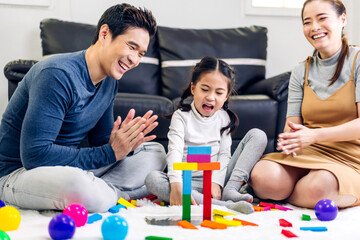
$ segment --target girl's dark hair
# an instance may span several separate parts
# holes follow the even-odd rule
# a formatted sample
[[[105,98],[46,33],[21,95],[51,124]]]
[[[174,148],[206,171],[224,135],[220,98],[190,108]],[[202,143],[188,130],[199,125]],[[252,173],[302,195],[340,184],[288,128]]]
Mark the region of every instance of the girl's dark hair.
[[[190,111],[192,106],[184,101],[189,97],[192,96],[191,89],[191,84],[192,82],[195,86],[198,82],[202,74],[214,71],[218,71],[228,78],[228,95],[235,92],[234,88],[235,84],[235,73],[232,67],[222,60],[218,59],[214,57],[210,57],[206,56],[208,57],[203,57],[199,63],[197,63],[193,69],[192,74],[191,81],[188,86],[183,92],[181,96],[181,99],[178,104],[176,109],[179,109],[183,111]],[[228,114],[230,118],[230,123],[226,126],[221,129],[220,133],[222,134],[225,130],[229,129],[229,133],[233,134],[237,128],[239,124],[239,120],[237,116],[234,112],[230,110],[228,106],[229,102],[229,97],[224,103],[222,107]]]
[[[333,76],[329,81],[330,81],[329,86],[330,86],[339,78],[345,59],[345,58],[349,56],[349,47],[348,40],[346,36],[342,30],[342,36],[341,38],[342,42],[342,46],[335,72]],[[346,14],[346,8],[342,2],[341,0],[322,0],[322,1],[330,3],[335,11],[338,17],[342,15],[342,14]],[[303,6],[301,13],[301,17],[303,21],[303,17],[304,9],[306,5],[315,0],[306,0],[303,5]],[[315,49],[313,53],[313,57],[317,54],[317,50]]]
[[[102,15],[97,25],[96,32],[93,39],[92,44],[94,44],[97,42],[100,29],[102,25],[107,24],[112,34],[112,39],[115,39],[118,35],[122,34],[127,30],[134,27],[141,28],[147,31],[150,37],[154,36],[156,32],[157,28],[157,24],[155,19],[151,12],[147,9],[137,8],[128,4],[124,3],[115,5],[107,9]]]

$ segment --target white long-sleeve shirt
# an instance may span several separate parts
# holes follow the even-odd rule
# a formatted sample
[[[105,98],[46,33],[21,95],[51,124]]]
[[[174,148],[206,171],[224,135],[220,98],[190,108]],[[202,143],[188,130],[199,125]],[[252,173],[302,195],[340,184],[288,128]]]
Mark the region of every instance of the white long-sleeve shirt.
[[[220,135],[220,130],[229,124],[230,120],[229,116],[225,110],[221,109],[216,112],[210,117],[204,117],[199,114],[195,108],[194,103],[191,103],[191,111],[186,112],[179,109],[174,112],[169,129],[168,136],[169,141],[167,158],[168,168],[168,175],[170,182],[182,182],[182,171],[178,170],[173,170],[173,163],[178,162],[186,162],[188,146],[211,146],[211,162],[220,162],[220,170],[213,171],[212,178],[212,182],[216,183],[223,187],[224,184],[227,167],[231,157],[231,146],[232,140],[228,130],[224,131],[222,135]],[[203,172],[201,171],[193,171],[191,176],[202,176]]]

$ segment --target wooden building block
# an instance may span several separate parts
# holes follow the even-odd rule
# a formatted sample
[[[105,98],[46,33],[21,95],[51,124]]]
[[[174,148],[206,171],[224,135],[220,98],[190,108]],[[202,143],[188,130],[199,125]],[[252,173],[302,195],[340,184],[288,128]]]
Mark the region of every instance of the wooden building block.
[[[232,215],[236,215],[236,214],[220,210],[217,209],[213,209],[213,212],[211,212],[215,215],[225,216]]]
[[[209,170],[220,170],[220,162],[212,162],[206,163],[202,162],[204,163],[196,163],[198,164],[197,169],[198,170],[208,171]]]
[[[191,187],[192,175],[192,171],[190,170],[184,170],[183,173],[183,194],[187,195],[191,194]]]
[[[227,225],[221,223],[217,223],[213,221],[208,220],[204,220],[201,224],[200,226],[205,227],[207,227],[213,229],[227,229]]]
[[[136,207],[135,205],[134,207],[134,205],[130,203],[126,200],[122,198],[121,198],[116,202],[119,204],[123,205],[128,208],[129,207],[137,208]]]
[[[209,146],[189,146],[187,149],[187,153],[188,155],[203,154],[207,154],[211,155],[211,147]]]
[[[203,174],[203,220],[211,220],[211,187],[212,181],[211,183],[212,176],[212,172],[210,171],[204,171]]]
[[[224,224],[228,226],[240,226],[243,224],[239,221],[235,221],[226,219],[221,216],[215,216],[213,217],[215,222]]]
[[[181,221],[179,221],[178,224],[178,226],[180,226],[186,229],[198,229],[198,228],[189,222],[185,220]]]
[[[235,221],[240,221],[241,222],[243,226],[259,226],[259,225],[254,223],[242,220],[235,218],[232,219]]]
[[[183,209],[183,213],[182,220],[186,220],[190,222],[191,220],[191,195],[189,194],[183,194],[183,203],[182,201]]]
[[[193,163],[181,162],[179,163],[174,163],[173,168],[175,170],[198,170],[198,163]]]
[[[211,162],[211,155],[209,154],[205,155],[201,154],[198,154],[194,155],[187,155],[187,162]]]

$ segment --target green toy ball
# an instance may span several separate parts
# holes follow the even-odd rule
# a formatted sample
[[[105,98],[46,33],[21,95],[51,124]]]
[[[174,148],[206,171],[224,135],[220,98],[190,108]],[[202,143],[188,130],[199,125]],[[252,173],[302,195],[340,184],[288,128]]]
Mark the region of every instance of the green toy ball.
[[[0,240],[11,240],[8,234],[5,232],[1,230],[0,231]]]

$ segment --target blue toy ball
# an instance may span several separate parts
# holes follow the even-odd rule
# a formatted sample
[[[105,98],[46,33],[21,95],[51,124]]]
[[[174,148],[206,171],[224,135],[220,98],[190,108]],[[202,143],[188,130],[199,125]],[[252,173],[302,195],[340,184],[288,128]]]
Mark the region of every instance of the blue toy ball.
[[[124,240],[128,232],[128,225],[127,221],[123,217],[116,215],[112,215],[105,219],[102,224],[101,230],[103,237],[104,240]]]
[[[5,204],[1,199],[0,201],[0,208],[4,207],[5,205]]]
[[[50,222],[48,228],[49,233],[52,239],[55,240],[59,240],[70,239],[73,237],[76,228],[74,220],[71,217],[64,214],[59,214],[55,216],[54,216]]]
[[[322,199],[316,204],[315,209],[315,213],[317,217],[320,221],[330,221],[335,219],[337,215],[338,211],[338,207],[337,206],[332,200],[326,199]]]

